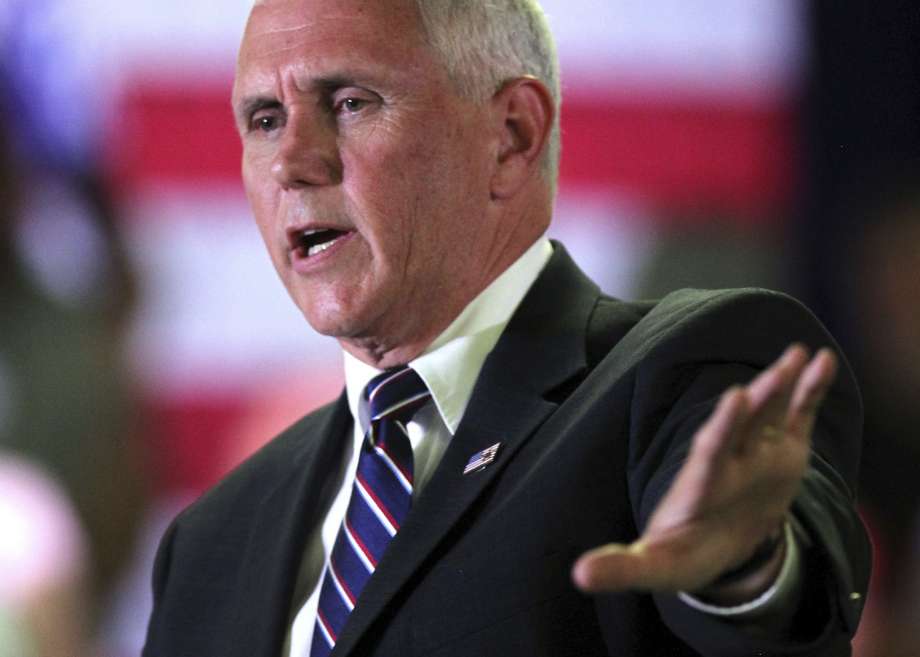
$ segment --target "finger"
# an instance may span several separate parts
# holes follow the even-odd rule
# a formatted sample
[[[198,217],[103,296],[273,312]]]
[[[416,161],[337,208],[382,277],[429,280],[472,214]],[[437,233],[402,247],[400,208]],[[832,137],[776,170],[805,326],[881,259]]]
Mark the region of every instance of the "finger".
[[[800,376],[793,394],[786,423],[787,429],[798,437],[809,437],[818,409],[834,379],[838,368],[838,359],[831,350],[824,348],[811,361]]]
[[[669,530],[650,538],[646,536],[630,545],[610,544],[588,551],[577,560],[572,569],[573,582],[581,589],[588,592],[634,590],[659,591],[694,590],[703,586],[724,570],[726,555],[734,554],[738,537],[730,532],[720,531],[711,523],[699,523]]]
[[[572,578],[577,587],[585,591],[616,591],[634,588],[641,582],[648,578],[647,569],[648,559],[646,558],[644,545],[639,541],[629,545],[615,544],[606,545],[587,552],[578,559],[572,569]]]
[[[700,551],[701,537],[695,536],[695,531],[681,531],[669,533],[653,541],[640,540],[628,545],[610,544],[592,550],[581,556],[572,568],[573,582],[584,591],[619,591],[628,589],[649,590],[675,590],[695,585],[706,578],[705,567],[698,563],[694,555]]]
[[[796,343],[789,346],[777,360],[764,370],[747,385],[747,391],[750,397],[751,405],[754,411],[759,410],[773,394],[777,387],[786,383],[808,363],[808,351],[801,345]]]
[[[712,457],[731,452],[742,439],[740,430],[758,413],[779,425],[785,417],[795,378],[807,362],[807,350],[799,344],[793,344],[769,367],[743,388],[734,386],[724,393],[712,416],[700,429],[694,447]],[[766,425],[768,421],[762,419],[758,429]],[[785,396],[778,398],[784,392]]]
[[[724,392],[712,414],[696,433],[692,448],[692,454],[694,458],[704,459],[709,462],[716,462],[723,456],[730,453],[739,433],[750,417],[749,403],[747,393],[736,385]]]
[[[743,439],[739,439],[737,447],[738,451],[742,451],[749,446],[765,438],[770,439],[781,437],[784,430],[791,402],[799,379],[808,362],[808,353],[801,345],[792,345],[774,365],[764,372],[763,378],[758,377],[754,393],[760,396],[758,404],[753,406],[750,420],[745,429]]]

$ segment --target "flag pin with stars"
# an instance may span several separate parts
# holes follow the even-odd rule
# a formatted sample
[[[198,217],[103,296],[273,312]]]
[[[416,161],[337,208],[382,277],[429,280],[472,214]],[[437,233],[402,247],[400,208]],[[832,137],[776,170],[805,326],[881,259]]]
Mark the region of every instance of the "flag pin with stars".
[[[500,442],[473,454],[470,458],[463,471],[464,475],[476,472],[484,468],[495,460],[498,451],[501,445]]]

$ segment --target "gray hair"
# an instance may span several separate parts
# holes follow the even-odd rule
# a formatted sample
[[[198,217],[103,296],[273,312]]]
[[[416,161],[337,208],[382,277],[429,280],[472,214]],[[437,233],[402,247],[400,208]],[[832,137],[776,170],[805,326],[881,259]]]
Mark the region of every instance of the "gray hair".
[[[441,58],[460,93],[475,100],[488,100],[507,80],[527,75],[535,77],[546,85],[552,96],[556,112],[543,162],[543,171],[554,192],[557,182],[560,151],[559,109],[562,103],[558,60],[554,41],[544,12],[536,0],[415,0],[421,16],[427,40]]]

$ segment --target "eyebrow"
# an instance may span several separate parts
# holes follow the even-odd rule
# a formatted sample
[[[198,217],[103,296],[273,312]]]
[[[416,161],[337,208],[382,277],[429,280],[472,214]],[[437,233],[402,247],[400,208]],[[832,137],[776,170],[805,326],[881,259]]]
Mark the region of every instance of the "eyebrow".
[[[367,82],[361,82],[362,77],[367,79],[366,75],[344,73],[316,78],[310,81],[310,86],[321,93],[328,93],[340,88],[352,86],[367,86]],[[235,110],[238,121],[243,122],[254,113],[262,109],[271,109],[282,107],[283,103],[273,95],[258,95],[244,98]]]
[[[243,99],[236,109],[235,113],[237,121],[241,124],[245,123],[254,113],[262,109],[272,109],[281,107],[281,103],[277,98],[270,96],[254,96]]]

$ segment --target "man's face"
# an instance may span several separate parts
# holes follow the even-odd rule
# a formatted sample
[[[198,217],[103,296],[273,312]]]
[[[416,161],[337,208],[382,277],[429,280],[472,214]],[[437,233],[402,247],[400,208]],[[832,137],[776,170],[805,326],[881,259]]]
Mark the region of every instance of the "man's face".
[[[290,295],[317,331],[349,341],[380,341],[391,346],[425,333],[430,322],[443,323],[483,286],[484,269],[495,247],[495,230],[488,217],[490,162],[498,148],[486,129],[488,106],[459,98],[438,59],[424,42],[413,2],[405,0],[269,0],[254,7],[242,45],[233,96],[234,109],[243,142],[243,179],[257,222],[273,262]]]

